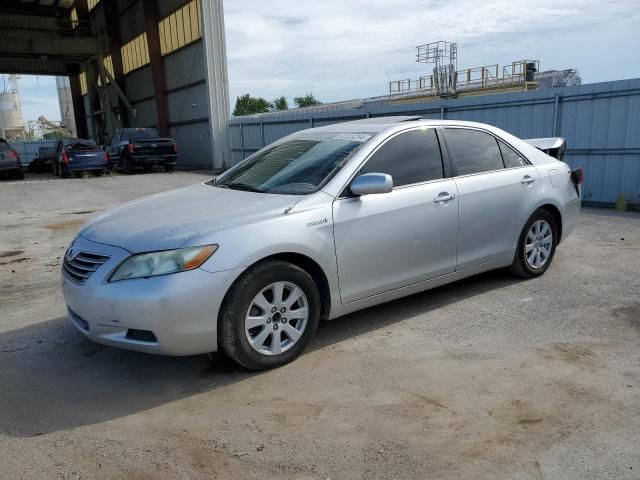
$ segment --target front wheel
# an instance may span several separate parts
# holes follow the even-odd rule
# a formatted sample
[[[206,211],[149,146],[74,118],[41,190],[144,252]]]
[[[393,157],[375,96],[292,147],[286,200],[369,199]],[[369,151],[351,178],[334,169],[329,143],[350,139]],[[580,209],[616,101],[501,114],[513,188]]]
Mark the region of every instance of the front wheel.
[[[547,270],[554,256],[558,240],[557,235],[557,228],[554,216],[547,209],[539,209],[529,219],[525,225],[518,240],[518,245],[514,259],[510,269],[516,275],[526,278],[530,278],[541,275]]]
[[[253,370],[262,370],[283,365],[293,360],[304,350],[311,340],[318,326],[320,315],[320,296],[315,282],[306,271],[295,265],[281,261],[265,261],[248,270],[235,282],[224,301],[219,320],[219,343],[226,354],[242,365]]]

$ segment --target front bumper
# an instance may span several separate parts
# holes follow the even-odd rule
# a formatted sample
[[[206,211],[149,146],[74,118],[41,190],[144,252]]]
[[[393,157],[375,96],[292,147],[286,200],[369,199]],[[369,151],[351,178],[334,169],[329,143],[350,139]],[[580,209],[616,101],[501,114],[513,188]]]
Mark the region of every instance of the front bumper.
[[[126,280],[110,283],[106,281],[114,270],[130,253],[123,249],[92,242],[82,237],[77,237],[74,248],[82,251],[106,255],[110,257],[84,284],[79,285],[62,273],[63,292],[70,319],[76,328],[92,341],[110,346],[150,353],[169,355],[193,355],[217,351],[217,319],[219,309],[227,290],[243,269],[212,273],[200,269],[145,279]],[[142,339],[130,332],[152,332],[153,336]]]

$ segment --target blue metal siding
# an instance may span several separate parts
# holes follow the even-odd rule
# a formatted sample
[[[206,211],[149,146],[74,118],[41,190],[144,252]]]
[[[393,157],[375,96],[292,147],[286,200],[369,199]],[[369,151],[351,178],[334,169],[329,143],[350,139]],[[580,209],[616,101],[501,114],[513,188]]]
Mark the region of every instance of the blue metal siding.
[[[39,156],[39,149],[42,147],[54,147],[58,141],[54,140],[43,140],[41,141],[10,142],[11,147],[16,150],[23,166],[27,166],[35,158]]]
[[[441,118],[474,121],[494,125],[522,138],[558,136],[566,138],[568,147],[565,161],[573,167],[583,165],[585,172],[584,199],[596,203],[613,203],[621,192],[629,202],[640,204],[640,78],[552,89],[468,97],[446,100],[442,99],[392,103],[383,99],[364,100],[267,114],[231,118],[232,163],[236,163],[262,146],[262,131],[267,144],[296,131],[369,116],[419,114],[427,118],[437,119]],[[559,100],[556,109],[556,94]]]

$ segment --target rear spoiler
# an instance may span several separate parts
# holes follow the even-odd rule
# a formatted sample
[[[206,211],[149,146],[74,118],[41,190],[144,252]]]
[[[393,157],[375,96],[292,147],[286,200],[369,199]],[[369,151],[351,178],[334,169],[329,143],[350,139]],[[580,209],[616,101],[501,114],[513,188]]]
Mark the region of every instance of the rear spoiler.
[[[544,152],[548,155],[562,161],[566,150],[566,139],[559,137],[552,137],[548,138],[544,138],[524,139],[525,142]]]

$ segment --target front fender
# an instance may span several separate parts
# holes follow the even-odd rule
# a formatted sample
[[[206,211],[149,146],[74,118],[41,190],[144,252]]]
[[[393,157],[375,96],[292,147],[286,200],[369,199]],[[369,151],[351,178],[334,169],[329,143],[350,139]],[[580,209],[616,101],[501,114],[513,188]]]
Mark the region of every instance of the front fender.
[[[240,268],[245,269],[268,257],[280,254],[293,253],[307,257],[320,266],[328,282],[331,296],[331,312],[336,312],[340,306],[340,299],[334,243],[331,205],[328,203],[322,206],[285,213],[277,217],[245,225],[238,226],[208,235],[190,239],[189,244],[208,244],[215,243],[219,245],[218,251],[206,262],[200,268],[212,273]]]

